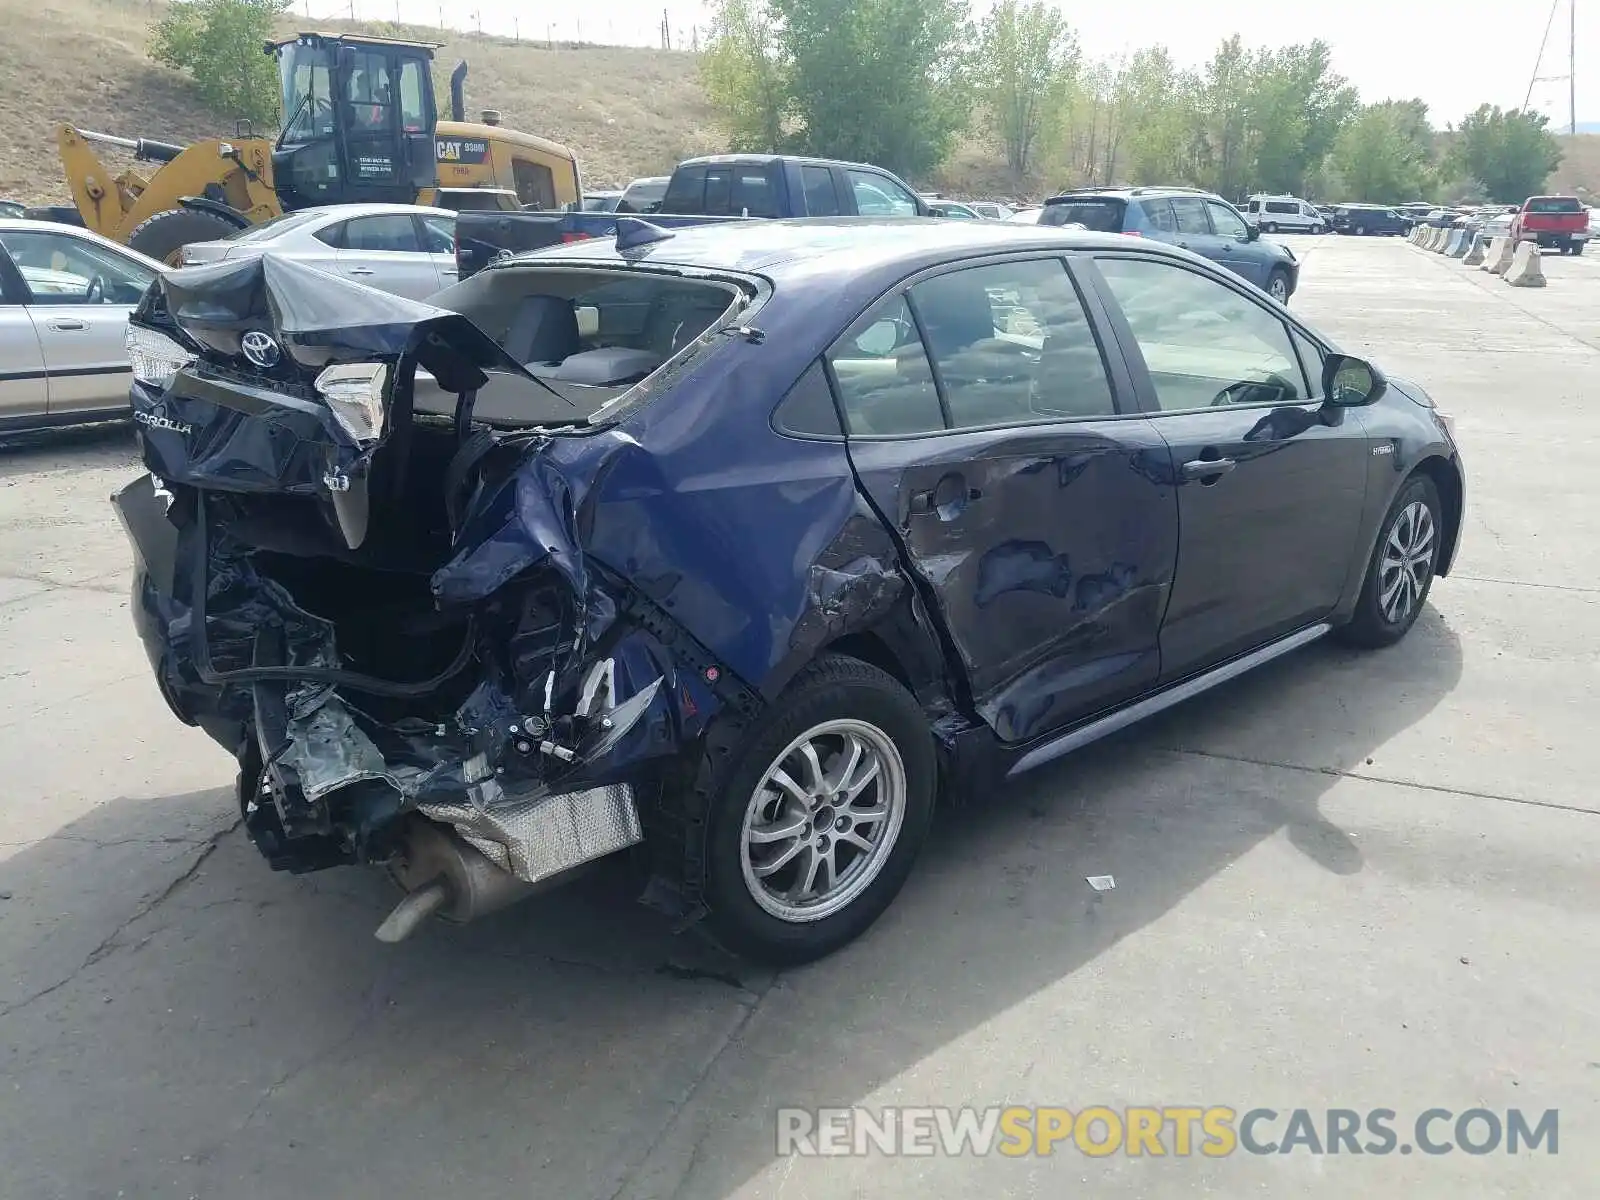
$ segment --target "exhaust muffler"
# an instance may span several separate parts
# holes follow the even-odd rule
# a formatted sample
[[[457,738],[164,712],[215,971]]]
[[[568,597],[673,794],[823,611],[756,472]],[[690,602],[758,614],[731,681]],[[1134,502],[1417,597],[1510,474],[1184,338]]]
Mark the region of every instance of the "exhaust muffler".
[[[411,818],[401,852],[390,866],[391,874],[407,893],[375,931],[378,940],[396,944],[411,935],[430,916],[436,915],[450,922],[465,923],[499,910],[544,889],[553,879],[530,884],[496,865],[454,832],[422,817]]]

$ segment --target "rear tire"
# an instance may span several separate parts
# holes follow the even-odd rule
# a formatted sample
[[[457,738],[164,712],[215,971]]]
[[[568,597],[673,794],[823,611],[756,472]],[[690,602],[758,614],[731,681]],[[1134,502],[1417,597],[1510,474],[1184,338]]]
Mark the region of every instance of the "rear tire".
[[[128,239],[129,248],[171,266],[178,266],[182,248],[190,243],[222,239],[235,233],[242,227],[214,213],[198,209],[174,208],[155,214],[133,228]]]
[[[921,705],[894,679],[878,668],[851,658],[828,655],[802,671],[721,762],[708,757],[700,778],[709,778],[704,889],[708,932],[730,951],[778,966],[805,963],[834,952],[864,932],[887,908],[904,883],[929,829],[937,783],[934,743]]]
[[[1351,621],[1335,632],[1341,641],[1361,648],[1381,648],[1398,642],[1414,624],[1429,594],[1443,539],[1442,509],[1435,484],[1427,475],[1415,474],[1406,482],[1384,518]]]
[[[1583,253],[1586,243],[1582,242],[1576,242],[1572,244],[1571,253],[1574,256],[1579,256]]]
[[[1267,222],[1262,225],[1262,231],[1266,233],[1276,233],[1278,228],[1275,222]]]
[[[1364,225],[1358,224],[1354,226],[1353,231],[1354,235],[1359,236],[1364,236],[1366,231]]]

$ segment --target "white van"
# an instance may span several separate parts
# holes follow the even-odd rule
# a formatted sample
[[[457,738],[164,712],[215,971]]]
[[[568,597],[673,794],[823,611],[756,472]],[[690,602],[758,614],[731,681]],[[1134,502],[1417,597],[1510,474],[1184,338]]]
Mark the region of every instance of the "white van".
[[[1271,233],[1281,230],[1286,232],[1327,233],[1327,222],[1321,213],[1308,202],[1292,196],[1263,195],[1250,196],[1244,208],[1245,215],[1264,232]]]

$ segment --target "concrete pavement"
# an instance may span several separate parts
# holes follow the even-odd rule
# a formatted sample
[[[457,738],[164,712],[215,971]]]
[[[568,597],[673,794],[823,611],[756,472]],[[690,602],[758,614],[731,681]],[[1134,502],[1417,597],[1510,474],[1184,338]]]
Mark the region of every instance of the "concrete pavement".
[[[127,619],[125,549],[104,496],[136,468],[124,433],[57,437],[0,455],[0,1131],[0,1197],[496,1197],[1236,1196],[1589,1196],[1600,1160],[1600,804],[1592,787],[1600,768],[1600,419],[1600,280],[1590,259],[1545,259],[1549,287],[1526,292],[1395,239],[1294,238],[1307,264],[1293,306],[1350,348],[1424,384],[1457,420],[1468,458],[1468,524],[1461,558],[1404,644],[1377,655],[1318,645],[1011,788],[993,805],[944,814],[908,888],[869,936],[823,964],[777,975],[712,955],[629,902],[613,872],[462,930],[435,926],[396,948],[371,938],[393,897],[383,880],[352,870],[291,879],[270,873],[234,827],[228,759],[164,710]],[[1089,1158],[1067,1145],[1048,1157],[774,1158],[778,1106],[967,1104],[1394,1108],[1402,1135],[1425,1108],[1561,1109],[1559,1154]],[[1094,893],[1084,878],[1113,874],[1115,891]]]

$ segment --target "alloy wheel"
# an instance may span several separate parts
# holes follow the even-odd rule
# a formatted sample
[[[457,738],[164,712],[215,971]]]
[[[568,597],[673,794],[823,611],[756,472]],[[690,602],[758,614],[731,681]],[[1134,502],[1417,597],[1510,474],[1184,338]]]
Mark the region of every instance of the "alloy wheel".
[[[1379,607],[1385,620],[1394,625],[1400,625],[1412,616],[1423,595],[1432,570],[1435,545],[1435,523],[1427,504],[1417,499],[1403,508],[1390,527],[1379,566]]]
[[[1286,304],[1289,297],[1287,281],[1282,275],[1274,275],[1269,281],[1268,293],[1279,303]]]
[[[865,892],[887,863],[904,822],[908,796],[905,763],[891,738],[876,726],[860,720],[843,719],[819,723],[795,738],[771,763],[751,797],[744,817],[740,846],[741,872],[750,895],[765,912],[788,923],[820,921],[843,910]]]

